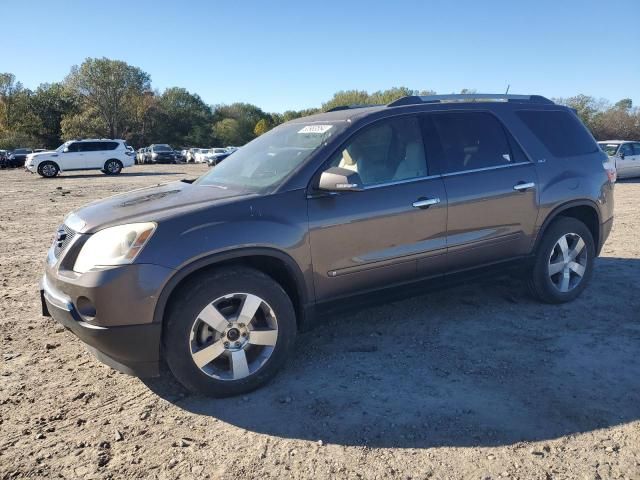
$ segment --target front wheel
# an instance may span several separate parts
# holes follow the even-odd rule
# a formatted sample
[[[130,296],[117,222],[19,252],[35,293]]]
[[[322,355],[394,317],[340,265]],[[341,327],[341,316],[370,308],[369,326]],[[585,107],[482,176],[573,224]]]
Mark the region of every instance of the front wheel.
[[[179,290],[168,311],[163,341],[167,364],[177,380],[191,391],[215,397],[225,397],[248,392],[261,386],[271,379],[283,365],[293,347],[297,329],[294,309],[291,300],[279,284],[260,271],[242,267],[231,267],[199,275]]]
[[[37,169],[39,175],[46,178],[52,178],[59,174],[59,167],[53,162],[47,161],[40,164]]]
[[[556,304],[571,301],[578,297],[587,286],[592,275],[596,249],[592,234],[585,224],[575,218],[561,217],[552,223],[546,231],[537,251],[532,275],[529,281],[529,287],[534,296],[546,303]]]
[[[107,161],[104,166],[103,172],[108,175],[116,175],[120,173],[123,167],[122,163],[117,160],[113,159]]]

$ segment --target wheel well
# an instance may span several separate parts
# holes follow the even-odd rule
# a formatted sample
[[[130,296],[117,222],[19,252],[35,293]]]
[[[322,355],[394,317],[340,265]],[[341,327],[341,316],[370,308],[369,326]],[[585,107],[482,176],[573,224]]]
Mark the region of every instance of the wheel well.
[[[560,212],[553,218],[564,217],[574,218],[585,224],[591,233],[596,246],[597,251],[599,247],[600,237],[600,224],[598,214],[594,208],[586,205],[581,205],[579,206],[571,207]]]
[[[258,270],[270,277],[280,285],[285,291],[291,300],[296,314],[296,321],[299,327],[304,315],[303,300],[303,295],[297,282],[294,274],[284,261],[278,258],[266,255],[249,255],[220,261],[203,267],[193,271],[179,281],[172,290],[167,300],[163,314],[183,285],[195,276],[200,275],[204,272],[227,266],[242,266]]]
[[[113,161],[117,161],[122,167],[123,163],[121,160],[120,160],[116,158],[111,158],[105,161],[105,166],[108,162]]]
[[[57,162],[50,160],[44,160],[38,164],[37,169],[37,170],[40,175],[41,170],[40,170],[43,165],[48,164],[54,164],[57,169],[59,173],[61,171],[60,167],[57,163]]]

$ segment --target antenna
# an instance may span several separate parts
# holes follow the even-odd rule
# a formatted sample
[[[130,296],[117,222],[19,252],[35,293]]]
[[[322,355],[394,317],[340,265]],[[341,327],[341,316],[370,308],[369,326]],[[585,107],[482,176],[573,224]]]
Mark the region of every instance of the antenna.
[[[508,94],[510,88],[510,84],[508,84],[506,90],[505,95]]]

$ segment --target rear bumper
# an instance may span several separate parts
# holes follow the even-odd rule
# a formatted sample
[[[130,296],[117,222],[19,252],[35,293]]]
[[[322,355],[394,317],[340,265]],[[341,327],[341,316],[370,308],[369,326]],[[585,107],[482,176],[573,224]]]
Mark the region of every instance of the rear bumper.
[[[48,283],[45,275],[41,282],[40,287],[43,315],[50,316],[77,336],[100,361],[121,372],[141,377],[155,376],[159,374],[161,330],[161,323],[152,323],[116,326],[108,326],[96,325],[84,319],[73,302],[71,298]]]

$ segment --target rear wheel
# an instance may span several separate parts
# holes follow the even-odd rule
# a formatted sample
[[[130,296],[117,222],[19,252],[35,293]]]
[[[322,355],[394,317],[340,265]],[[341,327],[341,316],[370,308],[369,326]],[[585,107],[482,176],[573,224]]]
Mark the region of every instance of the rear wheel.
[[[168,310],[164,339],[164,349],[169,367],[176,378],[191,391],[217,397],[236,395],[256,389],[272,378],[283,365],[293,346],[296,334],[295,313],[290,299],[280,285],[262,272],[242,267],[220,269],[216,272],[200,275],[181,288]]]
[[[118,160],[112,159],[106,162],[104,166],[103,172],[108,175],[116,175],[120,173],[123,167],[122,163]]]
[[[591,233],[585,224],[574,218],[560,217],[551,224],[545,233],[537,252],[532,276],[529,282],[530,289],[534,296],[546,303],[562,303],[570,301],[578,297],[586,287],[592,275],[595,256],[595,244]]]
[[[43,177],[48,178],[52,178],[59,174],[59,167],[53,162],[49,161],[45,161],[40,164],[37,169],[38,173]]]

